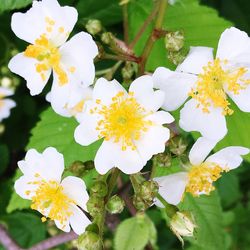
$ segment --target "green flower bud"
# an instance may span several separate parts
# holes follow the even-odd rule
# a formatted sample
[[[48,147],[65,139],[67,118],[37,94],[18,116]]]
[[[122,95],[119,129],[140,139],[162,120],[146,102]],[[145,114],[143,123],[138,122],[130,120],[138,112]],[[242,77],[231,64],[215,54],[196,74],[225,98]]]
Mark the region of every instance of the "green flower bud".
[[[101,36],[101,40],[103,43],[108,45],[115,39],[112,33],[110,32],[104,32]]]
[[[10,73],[10,70],[7,68],[9,67],[3,66],[1,68],[1,72],[4,76],[5,75]]]
[[[136,71],[136,67],[137,65],[133,62],[126,62],[125,66],[123,67],[121,72],[122,74],[123,79],[128,80],[130,80]]]
[[[101,250],[102,248],[102,242],[98,234],[95,233],[90,231],[84,231],[86,232],[79,236],[78,241],[78,249],[81,250]]]
[[[99,214],[100,214],[100,213],[104,208],[104,200],[101,198],[95,195],[91,195],[87,203],[87,209],[89,213],[92,217],[94,217]]]
[[[176,214],[171,218],[170,223],[170,227],[171,229],[182,243],[182,244],[184,243],[182,237],[193,237],[194,231],[195,228],[197,227],[192,216],[193,215],[188,212],[176,212]]]
[[[176,137],[172,138],[169,142],[169,150],[174,154],[179,156],[183,154],[186,150],[188,145],[186,141],[181,137]]]
[[[95,19],[90,19],[85,26],[86,29],[90,34],[95,35],[100,32],[101,32],[102,28],[102,25],[100,21]]]
[[[151,180],[149,181],[144,181],[140,187],[139,195],[146,201],[149,203],[151,203],[157,194],[158,190],[158,185],[155,181]]]
[[[185,57],[184,53],[181,52],[183,51],[177,52],[175,52],[169,51],[168,56],[168,58],[173,64],[178,65],[184,61]]]
[[[156,155],[153,158],[153,164],[159,167],[170,167],[171,165],[172,158],[170,153],[160,153]]]
[[[150,205],[147,204],[140,196],[136,195],[134,195],[133,200],[133,204],[138,211],[145,211]]]
[[[0,124],[0,134],[3,134],[5,130],[5,128],[4,124]]]
[[[97,196],[100,197],[104,197],[106,196],[108,192],[108,188],[106,182],[102,181],[98,181],[94,182],[90,190],[93,193]]]
[[[118,195],[115,195],[111,197],[107,203],[105,208],[106,208],[107,211],[112,214],[117,214],[122,212],[124,208],[125,204],[124,200],[119,197]]]
[[[174,31],[176,32],[170,32],[166,34],[165,39],[165,46],[168,51],[176,52],[181,50],[183,48],[184,44],[184,36],[183,32],[179,31]]]
[[[71,166],[70,165],[69,169],[75,176],[79,177],[83,176],[85,170],[85,166],[83,162],[79,161],[74,161],[76,162],[73,162]]]

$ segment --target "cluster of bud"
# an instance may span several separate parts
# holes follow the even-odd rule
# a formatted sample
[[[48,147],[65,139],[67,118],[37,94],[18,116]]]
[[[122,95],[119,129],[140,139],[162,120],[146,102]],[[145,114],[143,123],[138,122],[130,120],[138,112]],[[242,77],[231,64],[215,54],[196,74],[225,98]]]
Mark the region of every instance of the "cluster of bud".
[[[172,32],[168,32],[165,36],[165,46],[167,50],[173,52],[177,52],[181,50],[183,48],[184,44],[184,35],[182,31],[176,31]]]
[[[178,137],[173,137],[169,142],[169,148],[170,152],[178,156],[180,156],[186,151],[188,144],[183,137],[176,136]]]

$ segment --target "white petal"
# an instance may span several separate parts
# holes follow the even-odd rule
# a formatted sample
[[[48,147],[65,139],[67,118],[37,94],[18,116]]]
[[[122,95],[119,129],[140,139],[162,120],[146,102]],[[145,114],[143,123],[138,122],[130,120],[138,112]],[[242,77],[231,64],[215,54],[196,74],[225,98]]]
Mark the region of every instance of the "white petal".
[[[214,148],[218,141],[214,141],[204,137],[199,137],[192,147],[189,154],[189,159],[191,164],[194,165],[198,165],[202,163],[211,151]]]
[[[127,93],[125,89],[123,88],[121,84],[120,84],[115,80],[109,81],[104,78],[99,78],[95,84],[93,91],[93,99],[97,99],[101,100],[101,103],[105,105],[107,105],[111,104],[112,100],[112,98],[118,94],[118,92],[122,92]]]
[[[97,121],[96,116],[87,113],[83,113],[81,117],[81,122],[79,126],[75,129],[74,136],[76,142],[84,146],[86,146],[98,140],[99,139],[98,134],[99,136],[99,132],[96,129],[97,125]]]
[[[168,69],[163,67],[158,67],[160,68],[157,68],[153,75],[154,85],[155,88],[159,88],[160,90],[164,91],[165,95],[165,99],[164,103],[162,107],[163,108],[168,111],[172,111],[177,109],[185,102],[188,97],[188,95],[197,79],[197,76],[191,74],[174,71],[172,71]]]
[[[19,53],[11,59],[8,66],[11,71],[23,77],[27,82],[27,87],[29,88],[31,96],[32,95],[36,95],[42,92],[42,91],[48,80],[51,73],[51,70],[46,71],[42,72],[44,73],[44,80],[41,76],[36,70],[36,66],[37,60],[30,58],[24,56],[23,53]]]
[[[221,34],[221,35],[218,46],[217,53],[217,57],[221,59],[225,59],[234,61],[243,62],[246,60],[249,64],[250,48],[250,40],[246,32],[241,31],[236,28],[232,27],[227,29]],[[243,60],[241,59],[246,58]]]
[[[32,195],[33,197],[33,192],[37,189],[37,185],[31,184],[29,183],[35,180],[30,177],[31,176],[26,176],[24,175],[20,177],[20,178],[15,181],[14,188],[17,194],[24,199],[32,200],[31,199]],[[29,192],[31,193],[27,193],[27,191]]]
[[[152,126],[148,128],[148,131],[141,135],[141,138],[137,141],[134,142],[140,155],[143,159],[146,162],[151,159],[153,155],[164,152],[165,148],[165,145],[168,140],[170,136],[170,132],[168,128],[161,126],[157,125],[159,126]]]
[[[16,104],[13,100],[9,99],[2,99],[4,100],[0,100],[0,121],[3,121],[1,120],[10,116],[10,110],[16,106]]]
[[[250,112],[250,87],[249,84],[246,88],[239,91],[239,94],[235,94],[231,92],[227,91],[227,93],[230,97],[235,103],[239,108],[241,110],[244,112]]]
[[[114,143],[110,141],[104,141],[97,152],[96,156],[94,161],[96,170],[102,175],[106,173],[111,169],[114,167],[118,168],[123,172],[127,174],[133,174],[138,172],[143,168],[146,163],[142,159],[139,154],[136,150],[132,150],[128,147],[126,150],[122,151],[121,146],[119,143]]]
[[[74,208],[72,210],[73,214],[70,218],[70,224],[74,232],[79,235],[83,233],[84,233],[85,229],[91,222],[83,212],[78,207],[74,206]]]
[[[0,95],[5,96],[10,96],[14,94],[14,91],[11,89],[4,87],[0,87]]]
[[[158,177],[154,178],[154,182],[155,180],[159,185],[159,193],[169,204],[176,205],[180,203],[182,199],[188,181],[188,177],[186,172],[180,172],[166,176]],[[158,206],[163,207],[163,205],[157,198],[155,204]]]
[[[250,151],[248,148],[237,146],[230,146],[232,147],[227,147],[221,150],[207,158],[206,161],[207,162],[217,163],[220,167],[231,170],[232,169],[239,167],[243,159],[241,156],[241,155],[245,155],[249,153]]]
[[[203,67],[207,65],[209,61],[210,62],[213,61],[213,48],[205,47],[191,47],[189,53],[184,61],[177,67],[176,71],[180,71],[188,73],[199,74],[203,71]]]
[[[80,32],[74,36],[60,48],[61,60],[64,69],[67,73],[70,82],[73,82],[74,84],[78,83],[82,84],[86,86],[92,85],[94,80],[95,74],[95,68],[93,60],[98,53],[98,49],[97,46],[90,35],[84,32]],[[74,72],[70,72],[70,70],[73,66]]]
[[[163,111],[159,111],[157,112],[156,112],[147,116],[146,119],[147,120],[149,120],[153,122],[154,123],[159,124],[157,125],[168,124],[174,122],[174,118],[170,113]]]
[[[70,229],[69,220],[65,222],[64,223],[63,225],[60,221],[56,220],[54,220],[55,224],[57,227],[58,228],[63,231],[66,232],[70,232]]]
[[[86,204],[89,198],[89,196],[86,190],[86,186],[83,180],[77,177],[72,176],[68,176],[62,180],[61,185],[62,185],[64,189],[63,191],[69,198],[73,199],[76,203],[76,205],[80,206],[83,209],[87,211],[87,209]]]
[[[153,87],[153,78],[150,76],[141,76],[132,82],[130,86],[129,91],[134,93],[134,96],[141,105],[148,110],[155,111],[157,111],[162,105],[163,104],[165,95],[162,91],[154,91]]]
[[[12,15],[11,25],[12,29],[17,36],[23,40],[33,44],[37,38],[39,38],[41,34],[46,34],[47,37],[52,40],[55,45],[60,45],[64,43],[68,37],[69,34],[72,30],[77,20],[77,12],[75,8],[66,6],[65,7],[61,7],[56,0],[44,0],[40,2],[34,0],[33,5],[26,13],[16,13]],[[51,32],[47,32],[48,23],[47,25],[46,20],[47,16],[55,22],[55,24],[51,26],[52,30]],[[63,32],[58,32],[61,27],[64,29]]]
[[[181,110],[180,113],[180,120],[179,124],[181,128],[188,132],[192,131],[196,131],[200,132],[203,136],[212,140],[219,140],[223,138],[226,134],[227,132],[226,121],[225,117],[222,113],[222,110],[219,108],[215,108],[211,107],[210,109],[210,113],[207,113],[203,112],[201,108],[197,108],[198,101],[191,99],[184,106]]]

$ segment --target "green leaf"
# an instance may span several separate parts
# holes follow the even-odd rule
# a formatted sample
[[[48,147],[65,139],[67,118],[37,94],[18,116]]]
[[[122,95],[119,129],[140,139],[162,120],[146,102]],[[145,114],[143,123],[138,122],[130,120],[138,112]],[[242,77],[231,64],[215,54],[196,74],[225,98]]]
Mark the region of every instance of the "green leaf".
[[[32,3],[32,0],[2,0],[0,4],[0,13],[2,12],[11,10],[18,9],[25,7]]]
[[[28,144],[27,149],[33,148],[41,152],[46,148],[50,146],[55,148],[64,155],[65,163],[66,166],[77,160],[84,161],[82,162],[93,160],[95,156],[96,152],[100,145],[100,141],[94,143],[90,145],[85,147],[80,145],[75,142],[74,137],[74,131],[78,124],[74,118],[68,118],[62,117],[58,115],[50,108],[41,114],[41,119],[34,128],[31,132],[32,135]]]
[[[5,222],[7,224],[8,230],[8,231],[13,239],[22,247],[26,248],[31,246],[45,239],[46,237],[46,226],[43,222],[42,224],[40,217],[37,216],[33,214],[29,214],[22,212],[17,212],[12,214],[1,217],[1,220]]]
[[[207,46],[216,48],[220,34],[228,27],[233,25],[229,22],[218,16],[217,11],[209,7],[200,5],[199,0],[183,0],[178,2],[172,6],[168,5],[163,25],[166,30],[183,30],[185,35],[185,48],[187,49],[191,46]],[[149,14],[153,7],[153,1],[149,0],[131,0],[129,6],[129,28],[131,41],[134,38],[137,32]],[[164,39],[161,39],[156,42],[150,55],[146,69],[153,72],[158,66],[167,66],[173,68],[175,67],[167,60],[167,54],[164,43]],[[141,38],[135,48],[137,54],[141,54],[149,33],[152,29],[152,23]]]
[[[205,195],[195,199],[192,195],[185,194],[185,198],[183,202],[180,206],[181,210],[189,211],[193,213],[197,226],[195,236],[191,241],[193,245],[198,247],[194,249],[205,250],[219,250],[217,249],[224,250],[225,248],[224,233],[222,229],[223,227],[223,218],[221,206],[218,194],[215,190],[208,196]]]
[[[14,191],[11,196],[11,198],[8,205],[6,209],[7,213],[12,213],[13,211],[25,209],[29,208],[31,204],[31,202],[32,201],[28,200],[22,198]]]
[[[79,14],[79,18],[82,18],[83,20],[92,19],[99,19],[106,26],[118,23],[122,21],[122,17],[121,6],[119,6],[119,1],[117,0],[103,0],[99,1],[91,0],[86,0],[82,1],[78,1],[77,7]]]
[[[114,249],[117,250],[143,250],[146,245],[149,239],[149,237],[152,233],[145,218],[146,217],[138,216],[136,217],[130,218],[123,221],[118,227],[115,235],[114,242]]]

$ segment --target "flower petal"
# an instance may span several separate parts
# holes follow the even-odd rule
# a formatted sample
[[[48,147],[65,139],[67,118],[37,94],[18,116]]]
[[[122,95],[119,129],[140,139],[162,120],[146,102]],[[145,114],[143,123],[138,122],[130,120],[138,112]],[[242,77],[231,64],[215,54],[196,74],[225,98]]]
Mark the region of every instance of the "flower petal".
[[[79,209],[78,207],[74,206],[73,210],[72,208],[73,215],[69,218],[70,224],[74,232],[79,235],[83,233],[84,233],[85,229],[91,222],[84,213],[84,212]]]
[[[197,76],[191,74],[173,71],[163,67],[158,67],[154,73],[153,75],[154,85],[155,88],[159,88],[160,90],[164,91],[165,95],[165,99],[164,103],[162,107],[163,108],[168,111],[172,111],[178,109],[185,101],[188,97],[188,95],[197,79]]]
[[[221,34],[221,36],[218,45],[217,54],[216,58],[217,57],[221,59],[225,59],[234,61],[241,62],[247,61],[249,64],[250,48],[250,40],[246,32],[244,32],[236,28],[232,27],[227,29]]]
[[[17,36],[22,39],[30,43],[34,44],[35,40],[39,38],[43,33],[57,46],[61,45],[66,41],[76,22],[78,14],[75,8],[66,6],[65,7],[61,7],[56,0],[44,0],[42,1],[34,1],[32,7],[25,13],[14,13],[12,17],[11,24],[12,29]],[[47,21],[45,20],[49,18],[54,24],[49,26]]]
[[[170,113],[163,111],[159,111],[157,112],[156,112],[147,116],[146,119],[147,120],[149,120],[153,122],[154,123],[159,124],[157,125],[168,124],[174,122],[174,118]]]
[[[210,156],[206,159],[206,162],[209,162],[218,164],[220,167],[231,170],[232,169],[239,167],[244,158],[240,157],[243,155],[249,154],[250,150],[248,148],[237,146],[230,146],[232,147],[227,147]]]
[[[17,194],[24,199],[32,200],[31,199],[31,198],[33,195],[33,194],[37,188],[37,185],[31,184],[31,182],[35,180],[28,176],[24,175],[20,177],[20,178],[15,181],[14,188]]]
[[[128,147],[127,149],[123,151],[120,144],[118,143],[114,143],[110,141],[104,141],[97,152],[96,156],[94,161],[96,170],[102,175],[106,173],[111,169],[115,167],[119,168],[121,171],[127,174],[133,174],[138,172],[143,168],[146,163],[147,162],[143,161],[139,154],[136,150],[132,150]]]
[[[95,84],[93,91],[93,99],[97,100],[101,100],[101,102],[103,105],[107,105],[111,104],[112,100],[112,98],[118,94],[118,92],[122,92],[127,93],[125,89],[124,89],[120,83],[115,80],[109,81],[104,78],[99,78]]]
[[[202,109],[197,107],[198,103],[195,99],[191,99],[183,107],[180,112],[180,120],[179,124],[181,128],[188,132],[193,131],[197,131],[201,133],[204,137],[217,141],[221,139],[226,135],[227,131],[225,116],[222,114],[222,110],[219,108],[214,108],[210,107],[210,113],[206,113],[202,111]]]
[[[10,110],[16,106],[16,104],[13,100],[9,99],[3,99],[2,101],[1,99],[0,110],[0,122],[4,119],[10,116]]]
[[[87,86],[92,85],[95,77],[95,68],[93,60],[98,53],[98,49],[96,44],[92,38],[88,33],[84,32],[80,32],[74,36],[67,42],[61,46],[60,50],[61,58],[61,62],[65,71],[66,71],[69,79],[69,82],[73,82],[74,84],[78,83]]]
[[[184,61],[177,67],[176,71],[189,73],[198,74],[202,73],[203,69],[203,67],[207,65],[209,63],[207,62],[213,61],[213,48],[205,47],[191,47],[189,53]]]
[[[75,201],[77,206],[79,206],[86,211],[87,211],[87,209],[86,204],[89,198],[89,196],[86,190],[86,186],[83,180],[77,177],[72,176],[68,176],[62,180],[61,185],[62,185],[64,189],[63,191],[67,196]]]
[[[155,111],[157,111],[162,105],[164,101],[165,93],[159,90],[154,92],[153,85],[153,78],[150,76],[141,76],[132,82],[130,86],[129,91],[134,93],[134,96],[141,105],[148,110]]]
[[[12,72],[21,76],[27,81],[27,87],[29,88],[31,96],[32,95],[36,95],[42,92],[42,91],[48,80],[51,73],[51,70],[46,71],[42,72],[44,73],[44,78],[42,78],[40,74],[36,71],[36,65],[37,61],[35,59],[26,57],[22,54],[24,53],[19,53],[11,59],[8,65],[9,68]]]
[[[0,87],[0,95],[5,97],[6,96],[10,96],[14,94],[14,91],[11,89],[4,87]]]
[[[214,148],[218,141],[214,141],[204,137],[199,137],[192,147],[189,154],[189,159],[191,164],[194,165],[198,165],[202,163],[211,151]]]
[[[63,231],[66,232],[70,232],[70,228],[69,221],[68,219],[63,225],[60,221],[57,220],[54,220],[55,224],[57,227],[58,228]]]
[[[182,199],[188,181],[188,177],[186,172],[180,172],[166,176],[158,177],[152,179],[157,182],[159,186],[159,193],[169,204],[176,205],[180,203]],[[162,203],[157,199],[156,198],[155,204],[160,207],[164,207]]]

